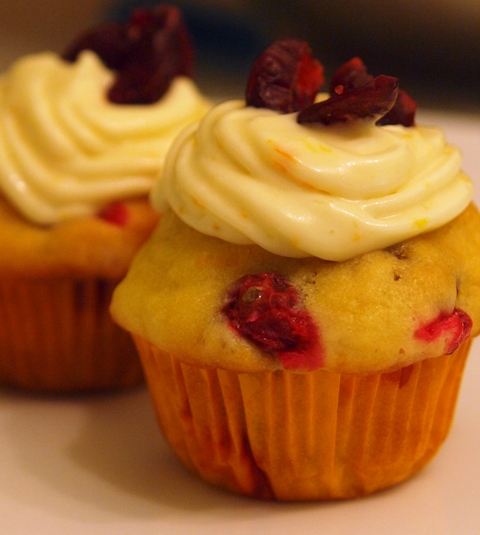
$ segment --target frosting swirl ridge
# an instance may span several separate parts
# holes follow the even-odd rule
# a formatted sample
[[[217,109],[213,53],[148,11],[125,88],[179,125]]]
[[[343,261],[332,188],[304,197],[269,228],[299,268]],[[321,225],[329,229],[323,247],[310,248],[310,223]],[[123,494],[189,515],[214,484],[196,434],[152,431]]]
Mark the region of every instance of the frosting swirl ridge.
[[[118,105],[109,103],[106,94],[114,75],[92,51],[83,51],[75,63],[67,63],[56,54],[48,52],[26,56],[17,61],[0,79],[0,190],[26,219],[39,224],[52,224],[75,217],[92,215],[111,202],[124,198],[144,195],[149,192],[162,165],[166,153],[173,139],[187,124],[200,118],[209,107],[190,79],[182,77],[176,78],[165,96],[153,105]]]
[[[187,128],[174,143],[167,158],[162,178],[152,190],[151,199],[157,210],[164,211],[169,204],[181,219],[196,230],[238,244],[256,244],[278,255],[292,257],[315,256],[326,260],[343,261],[369,251],[386,247],[440,226],[456,217],[469,203],[473,194],[472,182],[461,172],[461,154],[456,148],[446,143],[442,131],[426,126],[404,127],[400,125],[376,126],[373,120],[359,120],[351,124],[303,126],[296,123],[296,114],[280,114],[271,110],[246,107],[244,101],[236,100],[217,105],[198,123]]]

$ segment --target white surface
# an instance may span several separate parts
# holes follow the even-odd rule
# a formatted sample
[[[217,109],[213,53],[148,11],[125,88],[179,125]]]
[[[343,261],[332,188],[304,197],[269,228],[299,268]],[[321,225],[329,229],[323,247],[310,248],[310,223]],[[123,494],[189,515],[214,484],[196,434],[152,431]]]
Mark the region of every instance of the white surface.
[[[310,534],[335,535],[352,534],[467,535],[479,533],[480,519],[480,394],[478,387],[480,375],[480,340],[474,344],[467,367],[453,427],[447,441],[433,462],[415,478],[393,489],[364,499],[332,503],[283,504],[259,502],[231,495],[205,485],[183,469],[160,436],[146,389],[121,394],[74,398],[39,398],[0,390],[0,534],[5,535],[142,535],[146,534],[177,535],[257,535]],[[422,122],[441,125],[445,128],[449,139],[464,149],[466,171],[478,181],[477,198],[480,202],[480,119],[430,113],[421,115]]]

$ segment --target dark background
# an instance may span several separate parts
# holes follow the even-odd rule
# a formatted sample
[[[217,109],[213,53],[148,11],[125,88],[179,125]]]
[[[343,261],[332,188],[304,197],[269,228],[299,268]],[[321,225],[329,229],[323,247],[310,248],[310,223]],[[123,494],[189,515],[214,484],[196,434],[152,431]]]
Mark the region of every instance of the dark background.
[[[360,56],[373,74],[386,74],[399,77],[400,83],[423,107],[480,114],[480,0],[301,0],[297,1],[249,0],[177,0],[176,4],[182,8],[196,47],[197,80],[202,90],[219,98],[242,96],[248,71],[257,54],[275,38],[289,36],[307,40],[318,58],[325,65],[327,80],[335,67],[354,56]],[[48,49],[60,51],[79,33],[99,21],[111,18],[125,19],[133,6],[157,3],[146,0],[17,0],[13,2],[0,2],[0,70],[6,68],[14,58],[24,54]]]
[[[200,80],[217,79],[219,75],[225,77],[226,93],[242,90],[246,75],[254,58],[269,42],[278,37],[290,36],[307,40],[326,68],[327,77],[338,65],[354,56],[360,56],[373,74],[386,74],[399,77],[402,86],[415,96],[422,106],[480,110],[480,0],[306,0],[285,2],[263,1],[223,2],[185,0],[176,3],[181,7],[195,41],[197,53],[197,67]],[[110,5],[108,16],[125,18],[131,7],[145,2],[122,0]]]

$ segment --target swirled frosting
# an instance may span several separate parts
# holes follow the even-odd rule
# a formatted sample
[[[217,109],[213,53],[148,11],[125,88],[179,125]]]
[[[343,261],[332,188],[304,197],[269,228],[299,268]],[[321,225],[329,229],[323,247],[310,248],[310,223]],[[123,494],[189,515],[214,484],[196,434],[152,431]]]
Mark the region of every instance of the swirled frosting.
[[[472,198],[473,186],[461,170],[461,154],[456,148],[446,143],[443,133],[438,129],[424,126],[404,127],[400,125],[376,126],[374,120],[360,120],[347,124],[305,126],[296,123],[296,114],[280,114],[271,110],[246,107],[244,101],[236,100],[218,104],[197,124],[191,125],[177,139],[168,155],[161,181],[157,182],[150,195],[154,206],[160,212],[170,206],[184,222],[201,232],[237,244],[256,244],[273,253],[289,257],[318,257],[326,260],[343,261],[366,252],[386,247],[445,224],[464,210]]]
[[[183,77],[176,78],[165,96],[153,105],[114,105],[107,100],[106,92],[112,82],[114,74],[108,70],[94,53],[85,50],[74,64],[64,62],[57,54],[46,52],[20,58],[0,79],[0,190],[26,219],[39,224],[53,224],[74,217],[90,215],[109,203],[124,198],[145,195],[151,188],[173,139],[187,124],[200,118],[208,108],[208,103],[200,94],[191,80]]]

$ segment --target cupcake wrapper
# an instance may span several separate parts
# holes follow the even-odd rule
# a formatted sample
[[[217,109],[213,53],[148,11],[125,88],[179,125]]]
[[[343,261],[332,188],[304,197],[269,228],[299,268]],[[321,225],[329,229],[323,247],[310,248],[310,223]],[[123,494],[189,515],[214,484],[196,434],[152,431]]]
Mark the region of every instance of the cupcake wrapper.
[[[68,392],[126,387],[141,383],[143,379],[143,373],[136,349],[129,335],[114,324],[109,315],[109,305],[116,282],[99,279],[74,280],[66,278],[48,278],[44,279],[13,279],[0,282],[0,384],[30,390],[58,392]]]
[[[184,464],[212,484],[254,497],[283,500],[329,499],[359,497],[396,484],[413,475],[432,458],[447,435],[451,424],[464,366],[470,347],[469,339],[454,354],[426,360],[394,372],[371,375],[343,375],[321,370],[303,375],[284,371],[247,374],[188,365],[160,351],[142,338],[134,337],[142,359],[148,384],[161,427],[167,439]]]

